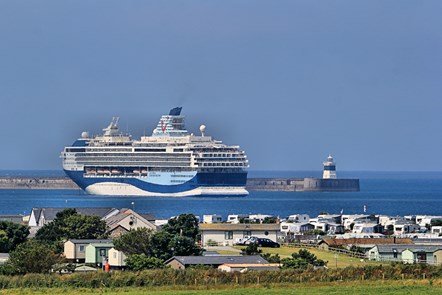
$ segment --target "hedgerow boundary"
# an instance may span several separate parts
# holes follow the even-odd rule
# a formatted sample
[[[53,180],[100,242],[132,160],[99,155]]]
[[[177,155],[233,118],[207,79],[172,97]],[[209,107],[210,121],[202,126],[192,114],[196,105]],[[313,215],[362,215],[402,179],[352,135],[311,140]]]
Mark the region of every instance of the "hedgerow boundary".
[[[183,286],[201,286],[236,285],[241,286],[273,284],[285,284],[349,281],[374,280],[393,280],[426,279],[430,280],[442,278],[442,268],[423,264],[394,264],[386,265],[355,267],[348,267],[339,269],[297,270],[255,271],[244,273],[228,273],[219,271],[215,269],[206,270],[200,269],[176,270],[170,269],[129,272],[118,271],[109,273],[102,272],[63,274],[32,274],[9,276],[0,276],[0,289],[25,288],[111,288],[134,287]]]

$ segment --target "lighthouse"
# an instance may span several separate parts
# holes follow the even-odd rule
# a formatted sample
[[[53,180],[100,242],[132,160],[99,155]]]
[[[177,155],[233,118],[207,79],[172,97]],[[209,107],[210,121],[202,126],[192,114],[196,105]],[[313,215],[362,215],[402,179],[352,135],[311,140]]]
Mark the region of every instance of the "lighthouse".
[[[323,162],[324,167],[323,172],[323,179],[335,179],[337,178],[336,171],[336,164],[333,160],[333,158],[330,154],[325,162]]]

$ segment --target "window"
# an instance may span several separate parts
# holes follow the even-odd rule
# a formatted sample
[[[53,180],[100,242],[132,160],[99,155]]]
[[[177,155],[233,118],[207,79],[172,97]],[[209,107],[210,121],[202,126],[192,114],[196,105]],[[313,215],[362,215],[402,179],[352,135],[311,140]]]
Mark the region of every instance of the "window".
[[[225,238],[226,240],[230,240],[233,239],[233,231],[225,231]]]
[[[102,257],[106,256],[106,250],[104,249],[100,249],[100,256]]]
[[[117,257],[117,252],[114,252],[113,254],[113,258],[116,259]]]
[[[79,252],[84,252],[85,250],[85,246],[84,245],[80,245],[79,248]]]

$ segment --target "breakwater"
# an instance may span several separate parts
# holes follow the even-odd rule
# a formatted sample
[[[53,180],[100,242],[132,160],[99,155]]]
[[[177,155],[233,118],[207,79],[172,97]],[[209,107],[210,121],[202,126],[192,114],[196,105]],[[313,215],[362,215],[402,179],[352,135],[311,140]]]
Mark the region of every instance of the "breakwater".
[[[247,190],[252,191],[292,191],[296,192],[309,191],[339,191],[343,192],[348,191],[359,191],[359,179],[331,179],[309,178],[249,178],[247,181]],[[79,187],[71,180],[67,177],[0,177],[0,189],[79,189]]]
[[[15,177],[0,177],[0,189],[79,189],[79,187],[70,179],[66,177]]]
[[[334,192],[351,192],[360,191],[359,179],[332,179],[310,178],[249,178],[247,181],[247,190],[252,191],[289,191],[302,192],[306,191],[319,192],[323,191]]]

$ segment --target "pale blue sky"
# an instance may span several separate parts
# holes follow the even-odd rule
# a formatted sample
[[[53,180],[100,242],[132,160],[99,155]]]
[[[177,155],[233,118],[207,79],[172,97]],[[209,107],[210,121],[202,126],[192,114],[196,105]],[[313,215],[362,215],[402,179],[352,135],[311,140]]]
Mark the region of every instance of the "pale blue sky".
[[[112,116],[119,115],[122,130],[128,129],[135,138],[152,131],[160,116],[176,106],[182,106],[189,130],[196,133],[201,122],[207,126],[207,133],[229,144],[237,144],[246,149],[253,170],[320,170],[328,152],[336,156],[338,170],[441,170],[442,127],[442,1],[294,1],[225,1],[8,1],[0,0],[0,122],[1,126],[0,169],[61,169],[59,154],[64,146],[71,144],[84,129],[95,134],[108,124]]]

